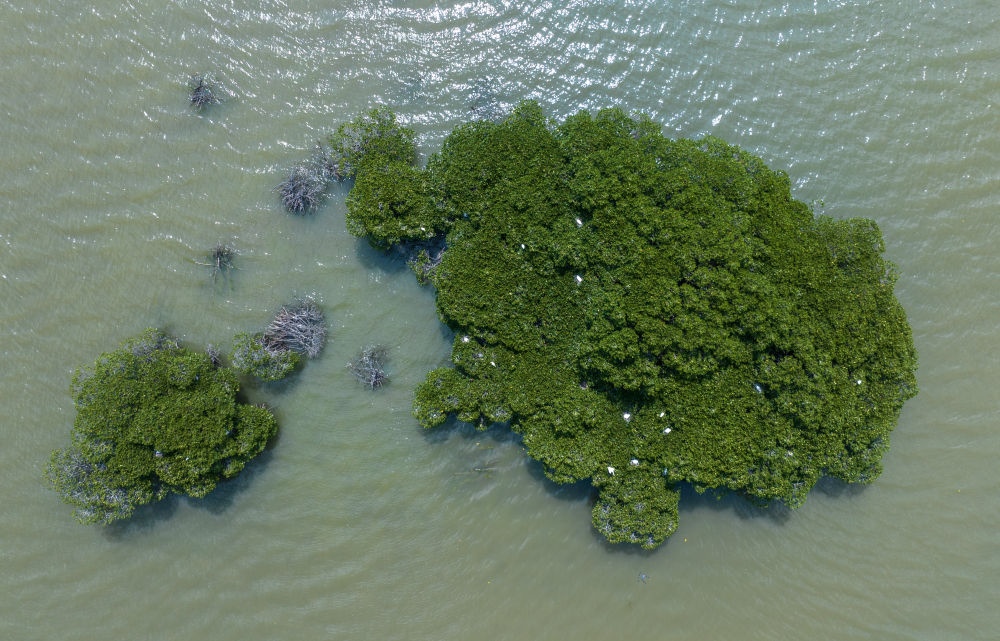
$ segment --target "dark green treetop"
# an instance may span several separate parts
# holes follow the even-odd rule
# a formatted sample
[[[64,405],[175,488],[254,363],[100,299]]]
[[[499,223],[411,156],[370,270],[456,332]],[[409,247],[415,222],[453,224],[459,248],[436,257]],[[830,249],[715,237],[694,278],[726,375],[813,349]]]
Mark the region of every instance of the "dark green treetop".
[[[373,245],[383,250],[397,244],[427,241],[442,233],[444,223],[432,199],[426,172],[413,166],[416,157],[415,136],[413,131],[396,123],[395,115],[386,108],[379,108],[340,126],[330,140],[331,164],[339,168],[338,175],[356,179],[348,199],[347,227],[353,234],[367,237]]]
[[[220,480],[236,476],[252,458],[261,453],[278,428],[274,416],[265,408],[237,401],[238,381],[232,369],[215,367],[207,354],[189,350],[159,331],[151,329],[125,343],[116,351],[103,354],[91,369],[77,372],[72,387],[77,412],[70,447],[54,452],[46,473],[51,483],[66,502],[74,506],[77,519],[85,523],[108,523],[131,516],[136,508],[174,493],[204,498]]]
[[[678,483],[688,482],[698,489],[727,488],[761,501],[778,500],[797,508],[822,475],[865,484],[877,477],[903,402],[916,393],[916,356],[906,315],[894,295],[895,269],[884,259],[881,232],[872,220],[815,217],[809,207],[791,197],[789,178],[746,152],[711,137],[699,141],[666,139],[654,123],[616,110],[577,114],[556,125],[533,103],[524,103],[502,122],[476,122],[455,129],[423,170],[403,161],[359,163],[358,182],[348,202],[349,228],[379,248],[407,240],[414,232],[446,234],[446,249],[432,275],[440,318],[455,331],[451,367],[435,369],[417,389],[413,412],[424,427],[433,427],[453,416],[481,427],[507,422],[553,481],[565,483],[589,479],[599,491],[592,522],[610,541],[656,547],[677,529]]]

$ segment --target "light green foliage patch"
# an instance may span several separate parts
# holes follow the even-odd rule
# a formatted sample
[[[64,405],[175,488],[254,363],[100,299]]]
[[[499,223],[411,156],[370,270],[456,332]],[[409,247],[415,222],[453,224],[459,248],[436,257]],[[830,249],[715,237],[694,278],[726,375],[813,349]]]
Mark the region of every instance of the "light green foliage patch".
[[[238,382],[233,370],[215,367],[207,354],[189,351],[158,330],[148,330],[140,336],[125,342],[119,350],[102,355],[92,369],[79,371],[74,379],[74,400],[77,411],[71,446],[55,452],[46,472],[50,482],[66,502],[74,506],[77,519],[85,523],[108,523],[131,516],[136,508],[174,493],[204,498],[219,481],[236,475],[251,459],[261,453],[278,428],[274,417],[267,409],[237,402]]]
[[[427,181],[427,173],[414,167],[416,152],[413,131],[398,124],[393,113],[381,107],[340,126],[330,139],[331,165],[337,167],[337,176],[355,178],[355,183],[348,198],[347,227],[353,234],[368,237],[373,246],[383,250],[401,243],[417,243],[430,240],[444,231],[444,222],[430,196],[431,191]]]
[[[253,334],[242,332],[234,336],[234,346],[232,354],[232,368],[242,374],[255,377],[265,381],[273,382],[284,378],[293,372],[300,359],[299,354],[290,350],[269,348],[264,333],[259,332]]]
[[[457,128],[422,170],[403,158],[374,162],[361,172],[349,202],[349,229],[383,248],[423,234],[446,234],[446,248],[430,278],[436,287],[439,316],[456,332],[451,367],[432,371],[416,391],[414,413],[423,426],[432,427],[453,416],[480,426],[507,422],[553,481],[563,483],[590,479],[599,492],[593,524],[612,541],[656,547],[677,529],[677,483],[691,483],[699,490],[725,487],[761,501],[778,500],[796,508],[823,474],[858,483],[875,480],[903,402],[916,393],[916,355],[905,313],[893,294],[895,270],[883,257],[881,232],[872,220],[819,217],[791,196],[789,178],[753,156],[718,139],[668,140],[652,122],[613,110],[578,114],[557,125],[545,118],[537,104],[525,103],[501,123],[477,122]]]

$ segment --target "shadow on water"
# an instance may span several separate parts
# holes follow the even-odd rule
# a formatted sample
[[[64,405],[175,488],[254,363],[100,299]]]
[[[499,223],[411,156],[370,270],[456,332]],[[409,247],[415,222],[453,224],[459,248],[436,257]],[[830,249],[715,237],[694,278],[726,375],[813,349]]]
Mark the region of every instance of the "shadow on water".
[[[273,453],[278,437],[277,435],[268,446],[266,450],[249,462],[237,476],[220,482],[210,494],[201,499],[185,498],[186,502],[193,507],[205,510],[213,514],[220,515],[230,509],[239,495],[248,490],[273,459]]]
[[[592,508],[597,496],[596,491],[589,480],[583,480],[572,483],[564,484],[556,483],[545,475],[544,466],[539,462],[525,455],[528,471],[531,477],[543,487],[552,497],[569,502],[587,502],[588,508]]]
[[[684,484],[681,489],[681,510],[705,508],[719,511],[730,510],[741,519],[767,519],[777,524],[783,524],[793,517],[795,511],[780,500],[762,502],[756,501],[739,493],[726,490],[717,492],[709,491],[699,494],[690,484]],[[832,477],[821,477],[809,494],[820,494],[833,498],[848,498],[856,496],[865,491],[867,484],[851,484]]]
[[[182,503],[220,516],[231,508],[238,496],[249,489],[259,475],[266,469],[273,457],[273,450],[278,437],[274,438],[265,451],[250,461],[236,477],[220,482],[213,491],[201,499],[172,494],[157,502],[140,507],[128,520],[116,522],[104,527],[102,533],[109,541],[124,541],[130,537],[142,535],[152,530],[158,525],[171,519]]]
[[[355,238],[355,254],[359,263],[368,271],[380,271],[388,273],[396,273],[403,270],[408,270],[407,260],[408,254],[405,249],[398,247],[385,251],[372,247],[366,238]]]
[[[605,553],[629,557],[646,559],[655,556],[660,550],[664,549],[670,544],[673,537],[669,538],[658,547],[651,550],[642,548],[638,544],[628,543],[612,543],[595,528],[591,525],[589,529],[592,537],[601,547]],[[640,582],[646,583],[645,573],[642,573]]]
[[[499,469],[507,470],[523,467],[534,481],[550,496],[559,500],[579,505],[588,515],[596,498],[596,492],[588,479],[573,483],[559,484],[546,477],[542,464],[527,455],[524,448],[522,436],[511,429],[507,423],[495,424],[484,430],[477,430],[474,425],[462,422],[453,417],[441,426],[422,432],[426,441],[432,445],[443,446],[448,440],[461,438],[469,458],[461,463],[462,469],[454,474],[486,474]]]
[[[831,477],[823,477],[817,482],[812,491],[834,498],[849,498],[857,496],[866,491],[869,485],[861,483],[848,483],[839,479]]]
[[[766,519],[780,526],[793,517],[795,510],[787,506],[784,502],[777,500],[762,502],[754,500],[740,493],[727,490],[709,491],[698,493],[691,484],[681,484],[680,510],[682,518],[684,512],[702,509],[709,509],[717,511],[730,511],[742,520]],[[832,477],[822,477],[811,490],[811,494],[817,493],[834,498],[848,498],[856,496],[865,491],[867,484],[851,484]]]
[[[469,440],[481,441],[488,440],[497,445],[513,446],[521,444],[521,436],[515,432],[505,423],[492,425],[484,430],[479,430],[472,424],[460,421],[452,416],[443,424],[432,429],[422,429],[421,433],[426,441],[432,444],[441,444],[456,436]]]
[[[692,512],[702,509],[731,512],[742,520],[766,519],[776,524],[784,524],[791,517],[793,510],[780,501],[757,502],[739,493],[724,489],[714,490],[707,490],[702,493],[697,492],[691,484],[683,483],[678,485],[681,495],[679,505],[680,516],[682,520],[685,512]]]
[[[267,381],[258,379],[252,376],[240,375],[240,394],[238,398],[240,402],[259,402],[258,397],[266,399],[273,397],[280,397],[288,393],[297,385],[303,369],[308,363],[303,362],[306,358],[302,358],[291,373],[281,379],[274,381]],[[269,407],[273,412],[275,408]]]
[[[102,533],[109,541],[124,541],[133,536],[137,536],[150,531],[159,524],[172,518],[177,510],[181,497],[173,493],[161,500],[138,508],[130,518],[124,521],[117,521],[103,527]]]
[[[431,430],[422,430],[423,438],[430,444],[442,445],[457,436],[468,444],[469,453],[473,455],[468,462],[468,473],[490,471],[489,460],[480,455],[481,450],[490,453],[501,447],[516,447],[521,450],[519,455],[530,476],[554,498],[586,507],[588,526],[590,513],[599,495],[588,479],[564,485],[557,483],[546,477],[543,465],[527,456],[523,451],[521,436],[504,424],[494,425],[485,430],[477,430],[473,424],[461,422],[452,417],[444,424]],[[679,507],[680,520],[700,510],[711,510],[717,512],[730,512],[740,520],[763,520],[781,526],[793,518],[794,510],[781,501],[759,502],[731,490],[709,490],[699,493],[691,483],[679,483],[680,496]],[[591,534],[606,552],[643,558],[648,557],[671,544],[672,536],[655,550],[646,550],[637,545],[610,542],[594,528],[590,527]],[[866,486],[845,483],[837,479],[823,477],[812,490],[831,497],[851,497],[863,492]]]
[[[443,424],[430,430],[421,430],[422,437],[430,444],[437,447],[444,447],[446,442],[457,438],[461,439],[457,448],[456,458],[458,462],[454,475],[491,477],[494,471],[507,470],[523,465],[525,459],[520,435],[512,431],[507,424],[495,424],[484,430],[478,430],[471,424],[462,422],[452,417]]]

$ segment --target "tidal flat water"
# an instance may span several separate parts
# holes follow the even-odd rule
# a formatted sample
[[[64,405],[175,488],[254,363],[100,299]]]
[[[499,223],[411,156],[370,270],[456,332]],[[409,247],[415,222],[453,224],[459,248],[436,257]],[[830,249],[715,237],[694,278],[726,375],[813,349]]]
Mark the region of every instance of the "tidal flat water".
[[[371,2],[263,1],[0,2],[0,350],[0,497],[0,640],[530,639],[876,639],[883,641],[994,639],[1000,629],[1000,502],[998,498],[1000,341],[1000,64],[1000,10],[988,0],[792,0]],[[344,230],[344,191],[335,189],[314,217],[283,214],[272,188],[335,125],[376,104],[389,104],[419,135],[421,153],[428,156],[455,125],[533,97],[556,117],[612,105],[649,115],[674,137],[721,136],[789,172],[798,198],[835,217],[875,218],[900,273],[897,294],[908,312],[920,357],[920,394],[905,406],[880,480],[862,489],[823,483],[797,512],[754,510],[735,497],[716,499],[684,491],[678,534],[654,553],[606,545],[591,529],[587,490],[548,484],[509,433],[455,428],[423,433],[410,415],[411,391],[426,371],[447,361],[450,337],[437,320],[432,297],[399,261],[376,254]],[[170,499],[119,528],[80,527],[41,478],[51,450],[66,444],[74,414],[68,388],[73,371],[147,326],[163,327],[194,345],[230,346],[233,333],[261,329],[280,305],[296,295],[315,295],[331,318],[332,342],[290,384],[248,390],[276,410],[281,436],[259,462],[204,501]],[[361,388],[344,368],[360,347],[375,341],[390,349],[392,382],[374,394]],[[188,77],[211,73],[226,99],[198,114],[187,104]],[[204,257],[220,241],[238,249],[237,268],[227,282],[212,282]]]

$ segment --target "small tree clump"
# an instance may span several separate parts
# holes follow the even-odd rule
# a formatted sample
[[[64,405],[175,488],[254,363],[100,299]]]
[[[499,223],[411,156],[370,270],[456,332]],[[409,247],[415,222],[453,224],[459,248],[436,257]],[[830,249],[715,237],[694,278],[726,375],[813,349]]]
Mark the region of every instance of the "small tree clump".
[[[189,97],[190,103],[196,110],[200,111],[206,107],[221,102],[216,94],[214,84],[208,79],[201,75],[192,75],[190,81],[190,93]]]
[[[388,359],[387,350],[383,345],[370,345],[363,348],[357,357],[347,365],[349,370],[356,379],[370,389],[374,390],[379,388],[388,381],[388,376],[385,370],[385,365]]]
[[[254,334],[240,333],[235,336],[232,366],[238,372],[267,381],[278,381],[292,373],[302,357],[314,358],[321,352],[326,340],[327,329],[323,310],[308,296],[282,307],[265,330]]]
[[[163,498],[172,493],[204,498],[221,480],[235,476],[253,458],[261,453],[278,428],[275,418],[267,409],[237,401],[239,383],[232,369],[216,366],[208,354],[185,349],[174,339],[157,330],[152,329],[124,343],[118,350],[102,355],[91,369],[78,371],[72,383],[76,413],[71,446],[54,452],[46,471],[47,479],[65,502],[73,505],[79,522],[105,524],[130,517],[138,507]]]
[[[398,124],[392,111],[382,107],[341,126],[330,140],[331,163],[338,178],[355,178],[347,203],[346,225],[351,234],[367,238],[371,246],[382,251],[401,245],[413,248],[415,255],[426,246],[441,245],[451,222],[439,204],[441,200],[429,179],[429,173],[413,165],[416,159],[415,136],[413,131]]]
[[[276,381],[284,378],[293,372],[299,361],[299,355],[295,352],[275,346],[267,341],[263,333],[238,333],[234,339],[234,348],[231,359],[233,369],[242,374],[255,377],[264,381]]]

